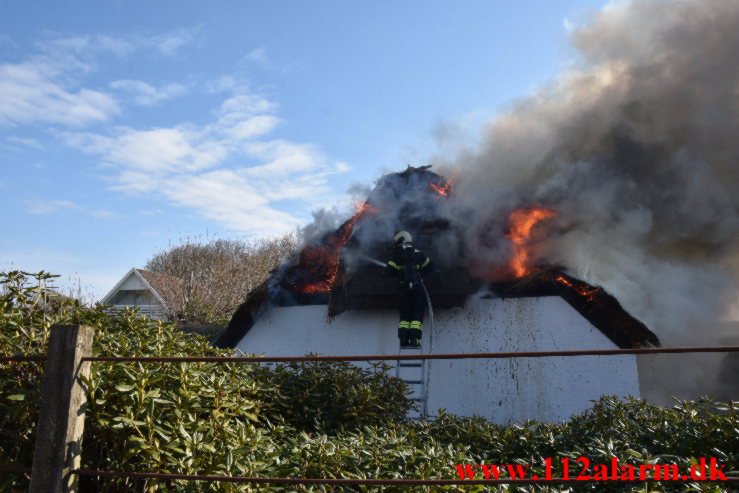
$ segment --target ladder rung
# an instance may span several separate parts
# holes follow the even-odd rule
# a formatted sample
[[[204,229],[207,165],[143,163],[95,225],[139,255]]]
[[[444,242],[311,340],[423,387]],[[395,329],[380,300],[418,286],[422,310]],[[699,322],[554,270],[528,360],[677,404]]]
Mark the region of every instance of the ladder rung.
[[[413,385],[418,385],[423,384],[423,381],[421,380],[404,380],[405,383]]]
[[[404,367],[420,367],[424,365],[421,363],[401,363],[397,366]]]

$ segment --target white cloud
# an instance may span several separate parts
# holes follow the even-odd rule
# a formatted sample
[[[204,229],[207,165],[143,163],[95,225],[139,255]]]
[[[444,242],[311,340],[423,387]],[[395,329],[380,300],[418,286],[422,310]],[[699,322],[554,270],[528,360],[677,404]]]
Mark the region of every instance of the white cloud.
[[[95,121],[105,120],[119,111],[118,105],[112,97],[101,92],[84,88],[76,90],[67,86],[60,68],[44,59],[35,59],[28,62],[17,64],[0,64],[0,125],[16,125],[40,122],[73,126],[79,126]]]
[[[271,115],[258,115],[235,124],[224,131],[236,140],[245,140],[254,138],[268,133],[274,130],[279,123],[279,119]]]
[[[227,152],[224,141],[210,140],[200,131],[183,128],[159,128],[148,130],[136,130],[128,128],[119,129],[116,136],[110,137],[91,134],[68,134],[68,141],[87,152],[102,155],[106,163],[135,174],[134,179],[140,173],[147,173],[153,176],[161,176],[172,173],[197,171],[213,166],[223,159]]]
[[[240,61],[240,64],[251,71],[253,66],[257,66],[268,71],[281,73],[285,74],[299,67],[294,63],[286,64],[277,62],[271,58],[263,47],[258,47],[248,52]]]
[[[32,214],[41,215],[45,215],[50,213],[61,209],[65,209],[74,208],[74,204],[68,201],[54,201],[50,202],[39,202],[31,203],[28,211]]]
[[[37,45],[42,51],[54,57],[75,57],[79,55],[88,54],[99,51],[108,52],[120,57],[125,57],[135,50],[135,45],[130,41],[105,35],[62,37],[37,42]]]
[[[69,210],[97,217],[111,217],[116,216],[116,214],[108,210],[100,208],[87,208],[79,205],[71,201],[65,200],[58,200],[54,201],[30,201],[28,210],[31,214],[40,215],[46,215],[66,210]]]
[[[143,45],[154,47],[161,53],[170,56],[176,54],[180,48],[193,42],[199,29],[196,28],[187,30],[183,29],[179,30],[163,35],[144,39]]]
[[[43,145],[35,139],[29,138],[25,138],[14,136],[10,136],[5,139],[9,142],[20,145],[26,147],[42,150],[45,149]]]
[[[177,83],[173,83],[157,88],[145,82],[136,80],[119,80],[111,83],[110,87],[114,89],[121,90],[129,93],[137,104],[144,106],[148,106],[176,97],[185,93],[187,89],[182,85]]]
[[[138,210],[137,213],[141,215],[147,216],[151,216],[163,214],[165,212],[161,209],[151,209],[149,210]]]
[[[276,234],[289,231],[299,224],[298,219],[291,215],[274,209],[258,184],[252,183],[237,171],[231,170],[219,170],[200,175],[182,176],[171,178],[163,190],[164,195],[175,204],[198,210],[201,214],[222,224],[230,229],[240,231],[255,231],[265,235]]]
[[[159,187],[162,177],[152,173],[123,169],[114,180],[117,184],[111,187],[112,189],[129,193],[136,193],[155,192]]]
[[[103,35],[92,37],[84,48],[93,48],[110,52],[120,57],[125,57],[134,51],[137,47],[135,42],[129,40]]]
[[[231,125],[260,114],[272,112],[276,110],[276,105],[270,101],[256,94],[247,93],[249,94],[242,94],[228,98],[220,107],[218,124],[224,126]]]
[[[273,140],[266,142],[255,142],[244,146],[247,153],[265,162],[264,164],[252,167],[246,171],[251,175],[262,177],[276,177],[315,170],[324,158],[311,144],[297,144],[281,140]]]
[[[205,84],[205,88],[208,92],[213,93],[231,92],[236,93],[240,91],[248,91],[248,84],[231,75],[226,75],[215,79],[207,81]]]
[[[276,115],[277,104],[251,90],[247,82],[237,77],[225,76],[206,84],[205,90],[223,95],[223,102],[213,110],[211,123],[198,125],[186,123],[152,128],[111,127],[105,132],[70,130],[58,132],[71,146],[98,157],[102,166],[108,170],[112,189],[128,193],[148,193],[176,206],[190,209],[233,230],[258,234],[273,234],[294,228],[300,220],[294,215],[280,210],[280,201],[299,201],[309,207],[324,202],[330,193],[327,183],[329,175],[347,172],[346,163],[333,163],[314,145],[267,137],[282,123]],[[104,91],[80,86],[82,76],[94,70],[104,55],[126,58],[139,51],[167,56],[174,56],[185,46],[196,41],[196,32],[181,30],[159,36],[119,38],[101,35],[60,38],[37,43],[43,54],[21,63],[0,64],[0,126],[50,124],[76,127],[107,120],[121,111],[120,104],[126,101],[148,106],[182,95],[188,90],[183,84],[174,83],[157,86],[142,80],[123,79],[108,83]],[[86,207],[64,199],[28,202],[28,211],[33,214],[72,212],[103,217],[113,215],[109,210]],[[37,140],[8,136],[0,145],[44,148]],[[264,49],[256,49],[247,56],[254,62],[270,64]]]
[[[268,68],[272,65],[271,64],[268,58],[264,49],[262,47],[251,50],[245,57],[246,60],[253,62]]]
[[[297,200],[309,205],[325,199],[330,191],[326,185],[328,175],[349,171],[346,163],[331,163],[316,146],[279,139],[265,139],[278,126],[279,120],[274,114],[276,104],[250,91],[235,79],[222,78],[213,87],[234,87],[239,93],[228,97],[220,106],[212,123],[200,126],[182,124],[174,127],[147,129],[117,128],[110,136],[87,133],[66,133],[68,143],[86,152],[100,156],[104,164],[115,170],[112,188],[129,193],[154,193],[176,206],[192,209],[232,230],[264,235],[270,235],[294,229],[299,223],[299,218],[278,209],[276,202],[287,200]]]
[[[173,56],[183,47],[195,41],[199,28],[192,29],[180,29],[165,34],[149,36],[143,35],[134,35],[122,37],[115,37],[101,34],[66,37],[59,37],[38,42],[37,45],[41,50],[54,56],[69,56],[90,55],[100,52],[111,53],[121,58],[125,58],[136,51],[145,51],[149,53],[155,53],[166,56]]]
[[[122,59],[137,51],[167,56],[174,56],[185,46],[195,41],[199,28],[186,30],[182,29],[159,35],[116,37],[105,35],[89,35],[55,38],[37,42],[36,46],[41,52],[21,63],[0,63],[0,125],[12,126],[36,123],[45,123],[78,126],[108,119],[119,112],[119,104],[113,96],[102,91],[78,86],[82,75],[96,69],[98,60],[104,55],[112,54]],[[180,95],[186,90],[183,85],[174,83],[157,88],[143,81],[122,80],[110,84],[115,89],[129,92],[138,104],[149,105]]]
[[[128,56],[137,50],[168,56],[174,55],[184,46],[194,41],[195,35],[192,31],[180,30],[156,36],[135,36],[120,38],[103,35],[94,35],[59,38],[38,42],[37,46],[41,52],[23,62],[0,64],[0,126],[13,126],[39,123],[81,126],[94,122],[104,121],[120,112],[119,103],[112,95],[102,91],[78,86],[82,75],[95,70],[97,65],[95,61],[103,55],[111,53],[121,58]],[[130,93],[138,104],[149,105],[177,96],[185,92],[184,86],[174,83],[155,88],[143,81],[123,80],[111,83],[112,88]]]

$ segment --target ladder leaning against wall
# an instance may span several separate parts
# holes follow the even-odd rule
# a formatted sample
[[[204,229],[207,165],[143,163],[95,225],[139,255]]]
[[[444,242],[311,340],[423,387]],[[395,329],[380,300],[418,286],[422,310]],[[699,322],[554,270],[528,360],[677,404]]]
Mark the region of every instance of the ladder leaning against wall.
[[[408,418],[418,420],[425,420],[428,416],[428,397],[427,392],[429,385],[431,360],[396,360],[396,376],[406,382],[411,390],[410,398],[417,403],[417,409],[409,411]],[[398,355],[417,355],[424,354],[423,348],[424,344],[428,344],[428,354],[433,354],[433,337],[435,328],[433,307],[429,293],[425,285],[421,279],[421,284],[425,294],[430,322],[430,327],[424,331],[424,336],[421,340],[421,346],[417,348],[400,347]]]
[[[396,376],[407,383],[411,391],[410,397],[417,405],[417,409],[409,411],[408,418],[418,420],[422,420],[426,418],[427,414],[427,395],[426,391],[427,377],[427,360],[398,360],[396,366]],[[401,347],[398,354],[403,355],[415,355],[422,354],[422,348],[409,348]]]

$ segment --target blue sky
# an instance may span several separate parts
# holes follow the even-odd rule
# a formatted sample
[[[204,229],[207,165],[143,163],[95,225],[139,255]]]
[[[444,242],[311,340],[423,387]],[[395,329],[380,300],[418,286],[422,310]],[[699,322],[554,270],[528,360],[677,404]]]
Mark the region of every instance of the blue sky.
[[[99,298],[132,266],[142,266],[153,253],[186,237],[258,238],[295,229],[311,221],[311,212],[321,207],[348,211],[352,201],[346,190],[356,184],[368,186],[384,173],[422,164],[441,149],[434,136],[439,127],[452,127],[461,142],[474,139],[485,121],[550,79],[576,56],[567,45],[567,32],[608,2],[601,0],[520,1],[476,0],[338,1],[71,1],[1,0],[0,5],[0,201],[4,219],[0,239],[0,270],[15,268],[33,271],[44,269],[61,275],[60,286],[79,281],[87,292]]]

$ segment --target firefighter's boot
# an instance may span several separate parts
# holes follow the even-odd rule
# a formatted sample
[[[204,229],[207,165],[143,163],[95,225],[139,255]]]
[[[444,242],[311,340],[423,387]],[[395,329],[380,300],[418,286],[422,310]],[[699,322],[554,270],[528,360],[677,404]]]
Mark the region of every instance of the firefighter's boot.
[[[423,323],[419,321],[411,321],[409,326],[408,333],[409,345],[416,348],[420,347],[422,337]]]
[[[400,343],[400,347],[408,347],[410,343],[409,338],[409,333],[408,335],[410,323],[407,321],[400,321],[398,325],[398,335]]]

